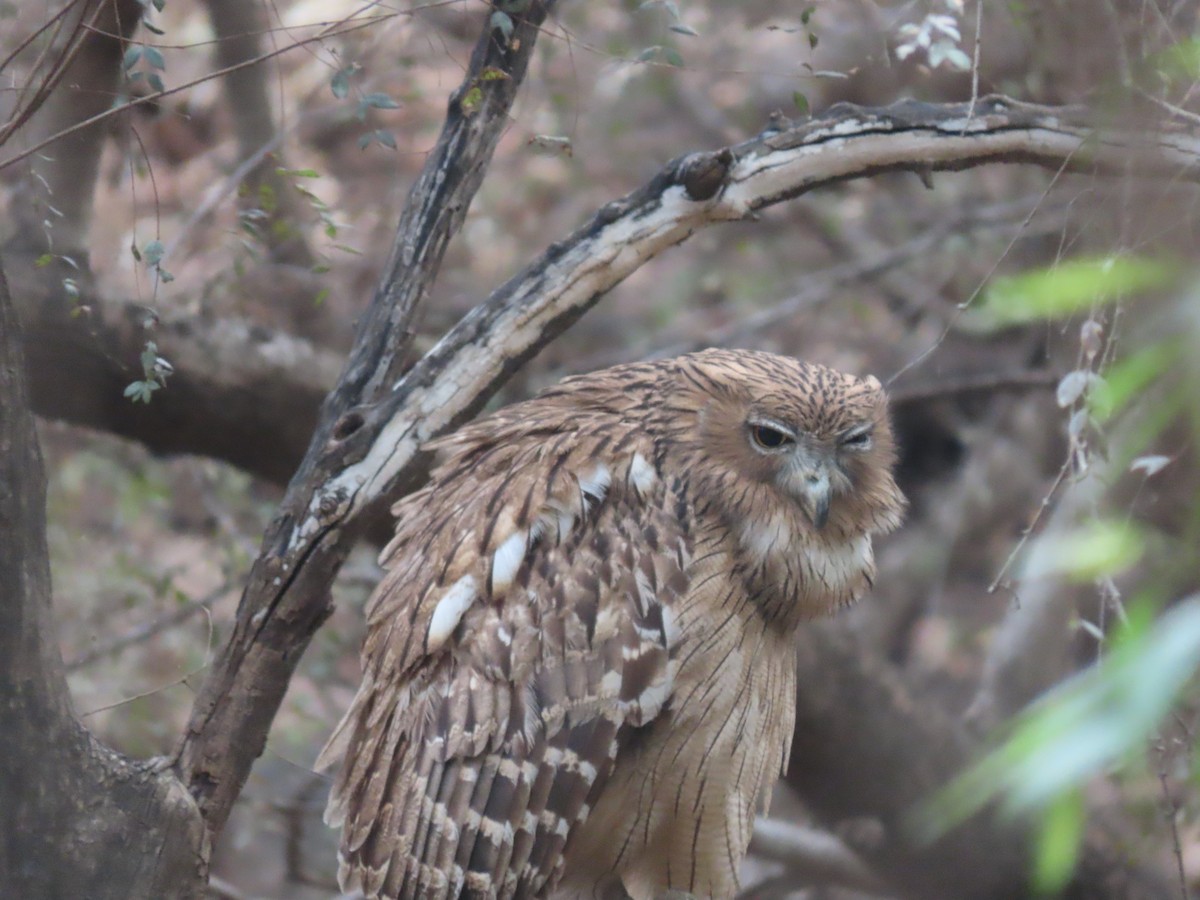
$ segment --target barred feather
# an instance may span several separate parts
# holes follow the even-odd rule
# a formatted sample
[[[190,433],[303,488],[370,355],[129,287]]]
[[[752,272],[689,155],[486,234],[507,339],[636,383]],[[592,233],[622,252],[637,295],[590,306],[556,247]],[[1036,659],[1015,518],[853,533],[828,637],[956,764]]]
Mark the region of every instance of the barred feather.
[[[500,411],[433,445],[440,458],[427,487],[396,504],[397,532],[380,559],[388,573],[368,604],[362,687],[317,764],[344,760],[331,794],[326,820],[343,828],[339,881],[371,898],[592,896],[606,891],[641,899],[671,888],[714,897],[732,896],[756,806],[786,760],[791,731],[795,660],[790,638],[803,619],[837,608],[863,593],[873,573],[869,534],[895,526],[903,504],[890,474],[893,452],[880,385],[773,355],[736,351],[709,351],[670,361],[621,367],[567,381],[538,398]],[[826,524],[800,502],[798,474],[750,446],[747,429],[757,415],[794,431],[806,454],[830,453],[846,428],[872,428],[871,453],[839,461]]]

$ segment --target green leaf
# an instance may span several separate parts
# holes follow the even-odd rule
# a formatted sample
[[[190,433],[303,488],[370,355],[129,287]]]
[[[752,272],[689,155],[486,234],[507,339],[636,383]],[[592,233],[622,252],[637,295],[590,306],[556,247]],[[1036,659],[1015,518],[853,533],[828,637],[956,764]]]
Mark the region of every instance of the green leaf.
[[[482,90],[477,86],[472,86],[464,96],[461,102],[461,107],[463,112],[468,115],[474,113],[478,108],[482,102],[483,97]]]
[[[333,94],[337,99],[344,99],[348,96],[349,90],[349,80],[355,69],[351,65],[340,69],[333,75],[330,81],[330,87]]]
[[[364,96],[360,102],[366,106],[382,109],[392,109],[399,108],[399,104],[385,93],[379,92],[373,92]]]
[[[146,265],[152,267],[157,265],[161,262],[165,250],[164,246],[160,240],[154,240],[146,244],[139,259],[144,259]]]
[[[687,36],[699,36],[699,32],[690,26],[682,23],[673,23],[667,27],[670,31]]]
[[[663,54],[666,62],[672,66],[680,68],[684,67],[684,60],[678,51],[670,47],[666,47]]]
[[[1052,809],[1060,800],[1079,790],[1090,777],[1137,751],[1172,706],[1200,663],[1200,594],[1176,605],[1147,627],[1155,605],[1144,598],[1129,606],[1129,624],[1119,632],[1111,653],[1101,663],[1068,679],[1023,713],[1005,741],[956,778],[915,813],[913,823],[927,841],[935,838],[996,799],[1000,800],[1002,810],[1010,815],[1040,811],[1064,817],[1054,839],[1065,845],[1069,821],[1065,811]],[[1064,864],[1061,846],[1046,863],[1048,874]]]
[[[800,114],[806,116],[810,116],[810,106],[807,97],[801,92],[795,91],[792,96],[793,102]]]
[[[1126,520],[1095,519],[1067,532],[1045,536],[1037,542],[1025,572],[1027,578],[1065,576],[1074,581],[1086,583],[1101,577],[1116,575],[1132,566],[1141,558],[1145,543],[1140,531]]]
[[[160,385],[151,381],[135,381],[126,387],[124,391],[124,396],[135,402],[149,403],[151,399],[153,392],[159,389]]]
[[[1158,70],[1163,76],[1172,80],[1194,81],[1200,77],[1200,39],[1190,38],[1179,42],[1159,54],[1156,61]]]
[[[161,52],[155,47],[147,45],[143,49],[143,55],[148,65],[153,68],[159,70],[165,70],[165,61]]]
[[[1035,886],[1041,891],[1048,893],[1056,893],[1065,887],[1075,867],[1083,834],[1085,821],[1083,798],[1080,792],[1076,790],[1063,795],[1052,804],[1044,816],[1040,826],[1035,849],[1033,880]]]
[[[125,71],[127,72],[135,66],[141,58],[143,50],[142,45],[130,45],[124,54],[122,64]]]
[[[1105,422],[1145,393],[1151,384],[1173,367],[1180,360],[1184,345],[1182,341],[1172,340],[1163,340],[1141,349],[1129,356],[1114,363],[1108,368],[1104,380],[1093,388],[1088,397],[1091,414],[1100,423]]]
[[[1109,257],[1100,259],[1077,259],[1066,261],[1054,267],[996,279],[988,289],[980,303],[964,315],[964,326],[980,330],[991,330],[1037,321],[1064,317],[1101,303],[1110,303],[1128,294],[1165,286],[1175,277],[1176,268],[1164,262],[1141,257]]]
[[[157,348],[155,342],[147,342],[140,356],[140,363],[144,372],[149,372],[153,371],[157,357]]]

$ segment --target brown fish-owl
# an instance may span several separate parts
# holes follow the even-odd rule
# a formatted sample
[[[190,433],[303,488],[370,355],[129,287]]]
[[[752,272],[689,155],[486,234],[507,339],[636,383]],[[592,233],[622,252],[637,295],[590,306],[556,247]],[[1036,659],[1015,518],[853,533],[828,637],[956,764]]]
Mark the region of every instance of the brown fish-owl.
[[[654,897],[671,890],[717,899],[734,895],[755,814],[787,760],[794,719],[795,632],[804,621],[850,604],[870,587],[874,571],[872,536],[898,525],[905,503],[892,475],[895,452],[881,383],[760,351],[710,350],[663,361],[628,365],[571,378],[533,399],[501,410],[432,445],[439,457],[428,486],[396,504],[397,532],[381,559],[388,573],[368,604],[361,688],[317,765],[343,760],[330,799],[326,821],[342,827],[340,881],[374,898]]]

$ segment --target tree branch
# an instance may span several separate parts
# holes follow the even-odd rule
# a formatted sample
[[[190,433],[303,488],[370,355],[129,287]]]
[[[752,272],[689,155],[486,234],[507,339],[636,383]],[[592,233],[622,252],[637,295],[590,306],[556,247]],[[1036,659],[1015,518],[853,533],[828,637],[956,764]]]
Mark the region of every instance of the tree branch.
[[[296,520],[310,506],[315,488],[346,469],[361,443],[349,440],[361,432],[378,434],[383,422],[370,410],[382,408],[400,376],[412,316],[436,274],[449,238],[459,229],[507,122],[543,21],[554,1],[535,2],[522,14],[512,14],[512,34],[493,28],[489,13],[463,82],[451,97],[444,129],[405,205],[393,249],[372,303],[360,321],[354,349],[336,388],[326,400],[310,447],[267,534],[247,582],[234,631],[199,692],[176,762],[177,771],[199,803],[211,833],[219,833],[264,741],[300,655],[331,607],[329,586],[353,542],[349,516],[331,521],[301,547],[292,540]]]
[[[807,884],[832,884],[871,893],[886,893],[886,887],[864,864],[856,854],[835,836],[827,832],[785,821],[760,817],[756,819],[749,852],[761,858],[782,863],[787,869],[790,876]]]
[[[460,222],[496,141],[546,7],[535,3],[506,47],[487,35],[477,47],[466,79],[452,98],[446,128],[411,195],[381,288],[362,322],[352,358],[323,410],[320,426],[250,575],[234,633],[198,697],[179,757],[180,773],[202,805],[212,828],[219,829],[253,759],[259,754],[296,660],[330,610],[329,583],[346,555],[356,514],[420,481],[425,464],[419,445],[471,417],[507,377],[645,261],[706,225],[750,217],[758,210],[833,182],[896,170],[949,170],[987,162],[1034,162],[1060,169],[1138,172],[1196,180],[1200,175],[1200,141],[1186,132],[1168,131],[1148,139],[1144,131],[1094,133],[1079,115],[986,97],[969,120],[966,106],[902,103],[881,111],[839,106],[821,119],[770,132],[736,147],[675,160],[641,190],[605,207],[565,242],[552,248],[465,318],[401,379],[399,370],[409,317],[433,276],[446,242]],[[493,66],[509,77],[484,80],[480,74]],[[466,96],[478,95],[479,109],[464,110]]]
[[[241,320],[191,317],[165,319],[147,327],[154,314],[144,305],[103,300],[90,295],[85,285],[77,302],[68,305],[60,284],[43,269],[31,278],[27,266],[16,267],[19,310],[26,331],[26,351],[34,408],[37,414],[131,438],[157,453],[194,453],[222,459],[268,481],[283,485],[294,474],[315,427],[320,402],[336,380],[342,359],[303,340]],[[127,384],[144,377],[138,359],[148,339],[174,367],[165,389],[156,392],[150,404],[133,403],[122,394]]]
[[[582,229],[553,247],[465,319],[436,349],[440,361],[455,355],[494,325],[504,331],[488,336],[490,349],[464,363],[470,373],[445,378],[430,398],[432,358],[412,374],[359,431],[345,458],[357,461],[367,458],[385,420],[411,398],[422,405],[407,419],[433,414],[413,437],[419,442],[470,417],[509,374],[639,266],[702,226],[744,218],[767,205],[837,181],[893,170],[959,169],[991,162],[1033,161],[1052,168],[1127,174],[1129,170],[1196,181],[1200,170],[1200,140],[1184,125],[1156,136],[1143,131],[1093,133],[1078,110],[1029,106],[985,97],[964,134],[966,104],[932,105],[907,102],[879,111],[840,105],[819,119],[773,131],[733,148],[676,159],[641,190],[598,211]],[[221,458],[270,481],[285,483],[296,471],[337,365],[331,356],[294,339],[245,324],[198,321],[168,322],[153,336],[177,370],[168,390],[159,392],[149,408],[131,408],[119,392],[138,376],[135,360],[147,335],[139,331],[140,307],[108,305],[86,296],[80,303],[99,313],[101,324],[49,315],[57,285],[34,288],[21,285],[26,312],[34,403],[38,413],[131,437],[158,452],[192,452]],[[936,226],[910,243],[875,258],[830,269],[826,283],[879,271],[936,241],[946,230]],[[356,493],[351,513],[389,492],[387,484],[407,463],[384,446],[353,477],[386,462],[386,478],[369,477],[370,490]],[[692,200],[686,191],[706,172],[725,177],[709,187],[708,199]],[[316,506],[339,491],[341,484],[323,485]],[[436,407],[447,392],[462,406]],[[403,248],[389,262],[390,273],[404,260]],[[404,438],[408,426],[398,425],[387,436]],[[727,336],[744,333],[743,323],[734,323]],[[793,305],[811,300],[807,288]]]

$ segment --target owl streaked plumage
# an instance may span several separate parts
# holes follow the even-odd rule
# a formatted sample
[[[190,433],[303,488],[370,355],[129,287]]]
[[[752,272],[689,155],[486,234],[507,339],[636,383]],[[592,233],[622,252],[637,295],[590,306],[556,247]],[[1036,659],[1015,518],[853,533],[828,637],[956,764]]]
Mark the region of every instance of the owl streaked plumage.
[[[396,504],[397,533],[381,557],[387,574],[368,604],[361,688],[317,765],[344,760],[330,797],[326,820],[343,828],[339,880],[373,898],[653,897],[670,888],[705,897],[732,897],[756,812],[787,760],[794,718],[794,633],[803,621],[853,602],[870,586],[874,571],[871,536],[897,526],[905,503],[891,475],[895,452],[880,382],[763,352],[710,350],[666,361],[627,365],[568,379],[534,399],[501,410],[434,444],[439,459],[428,486]]]

